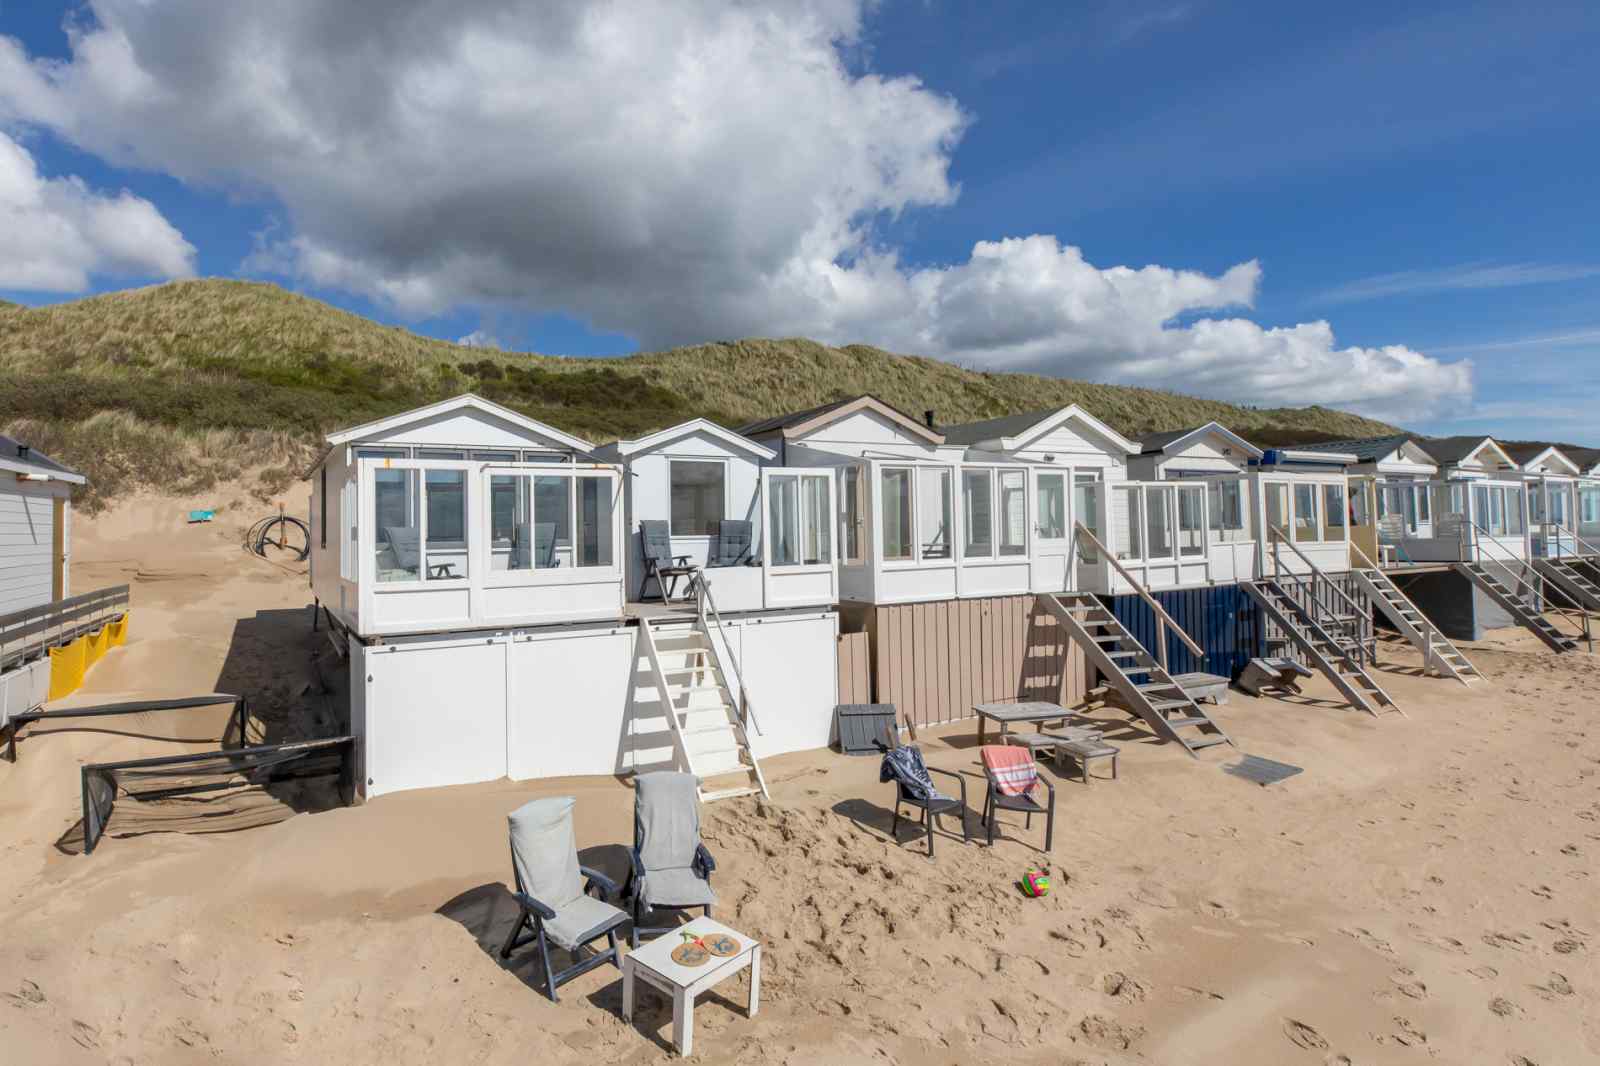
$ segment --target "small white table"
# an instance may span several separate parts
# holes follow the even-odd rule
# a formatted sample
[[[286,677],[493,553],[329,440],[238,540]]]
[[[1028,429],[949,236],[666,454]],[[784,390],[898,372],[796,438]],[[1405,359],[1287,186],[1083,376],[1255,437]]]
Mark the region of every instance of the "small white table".
[[[747,1015],[753,1017],[759,1010],[761,944],[707,917],[700,917],[659,937],[622,957],[623,989],[622,1015],[625,1021],[632,1021],[636,981],[641,981],[671,997],[673,1005],[673,1043],[681,1056],[692,1055],[694,1001],[698,995],[748,967],[750,975]],[[671,959],[671,952],[685,941],[680,934],[685,932],[700,936],[719,933],[729,935],[741,944],[742,950],[736,955],[724,958],[713,957],[704,965],[693,967],[680,966]]]

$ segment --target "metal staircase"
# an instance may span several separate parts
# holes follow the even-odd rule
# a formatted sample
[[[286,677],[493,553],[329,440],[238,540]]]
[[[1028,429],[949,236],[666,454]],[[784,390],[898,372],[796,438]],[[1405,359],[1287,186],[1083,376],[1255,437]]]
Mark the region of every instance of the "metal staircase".
[[[721,648],[729,647],[705,582],[696,582],[697,611],[690,628],[659,629],[641,617],[637,641],[648,666],[649,686],[656,690],[681,766],[699,779],[699,797],[704,801],[758,794],[769,796],[763,773],[751,747],[747,726],[759,728],[735,659],[729,651],[726,667],[714,635],[723,636]],[[636,657],[634,684],[638,684]]]
[[[1600,588],[1572,557],[1539,558],[1533,563],[1543,576],[1559,587],[1572,601],[1585,611],[1600,612]]]
[[[1544,598],[1530,599],[1530,595],[1538,596],[1537,591],[1524,592],[1519,589],[1514,590],[1488,570],[1482,562],[1457,562],[1456,568],[1509,614],[1519,624],[1529,630],[1551,649],[1559,653],[1575,650],[1579,647],[1577,640],[1563,633],[1545,618],[1537,603]]]
[[[1421,652],[1425,671],[1431,670],[1443,676],[1451,677],[1470,687],[1471,682],[1486,680],[1479,670],[1465,656],[1361,549],[1352,544],[1352,548],[1363,564],[1352,571],[1357,585],[1369,601]]]
[[[1359,640],[1335,637],[1314,618],[1301,603],[1287,593],[1275,579],[1242,583],[1246,591],[1303,655],[1332,682],[1350,704],[1376,717],[1385,711],[1404,713],[1366,671],[1362,661],[1364,657]]]
[[[1133,713],[1137,714],[1160,736],[1180,744],[1192,755],[1208,747],[1233,743],[1225,732],[1158,662],[1095,596],[1088,593],[1041,594],[1042,602]]]

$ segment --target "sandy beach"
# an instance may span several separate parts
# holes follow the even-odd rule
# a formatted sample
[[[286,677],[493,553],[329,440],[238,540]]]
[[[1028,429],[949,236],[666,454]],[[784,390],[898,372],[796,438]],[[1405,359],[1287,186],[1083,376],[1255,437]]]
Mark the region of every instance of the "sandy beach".
[[[1195,759],[1100,710],[1123,749],[1120,779],[1084,785],[1045,769],[1059,796],[1054,853],[1041,856],[1042,829],[1009,819],[993,849],[942,835],[932,862],[919,841],[889,839],[890,788],[877,782],[877,760],[813,751],[765,762],[773,799],[720,801],[704,811],[721,919],[767,945],[760,1015],[745,1018],[743,978],[700,1003],[695,1058],[708,1063],[1563,1064],[1600,1062],[1600,731],[1593,721],[1600,666],[1589,653],[1554,656],[1523,631],[1463,647],[1492,682],[1475,688],[1421,675],[1411,648],[1386,641],[1382,681],[1408,714],[1379,721],[1344,706],[1320,677],[1294,702],[1235,694],[1217,715],[1243,751],[1302,767],[1303,773],[1265,788],[1222,772],[1234,750]],[[563,987],[561,1004],[546,1001],[529,957],[503,966],[493,952],[513,917],[505,814],[534,795],[575,795],[584,860],[621,876],[631,835],[632,791],[615,778],[511,782],[413,792],[228,833],[109,836],[91,857],[55,846],[79,819],[78,764],[175,750],[172,742],[73,731],[22,738],[17,764],[0,764],[0,895],[8,918],[0,948],[0,1058],[9,1063],[646,1063],[669,1059],[670,1008],[648,995],[633,1025],[620,1020],[621,975],[603,967]],[[245,694],[273,737],[312,735],[329,724],[332,704],[311,664],[317,650],[303,568],[245,554],[238,533],[268,508],[234,500],[212,525],[184,525],[183,511],[220,502],[144,497],[75,524],[73,576],[80,590],[129,581],[135,607],[128,645],[107,654],[72,703],[220,690]],[[965,773],[974,804],[982,793],[973,722],[938,728],[918,738],[931,764]],[[1046,899],[1024,899],[1014,882],[1033,865],[1048,867],[1055,887]]]

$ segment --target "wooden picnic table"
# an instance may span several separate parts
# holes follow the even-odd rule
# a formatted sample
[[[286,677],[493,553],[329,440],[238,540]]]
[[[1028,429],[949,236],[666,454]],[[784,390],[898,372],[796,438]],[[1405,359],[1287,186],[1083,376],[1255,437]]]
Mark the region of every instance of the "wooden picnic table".
[[[999,725],[1002,742],[1010,726],[1014,724],[1036,724],[1051,721],[1065,721],[1075,715],[1058,704],[1040,701],[1027,701],[1012,703],[987,703],[975,705],[974,710],[978,717],[978,738],[980,745],[985,742],[987,721],[992,720]]]

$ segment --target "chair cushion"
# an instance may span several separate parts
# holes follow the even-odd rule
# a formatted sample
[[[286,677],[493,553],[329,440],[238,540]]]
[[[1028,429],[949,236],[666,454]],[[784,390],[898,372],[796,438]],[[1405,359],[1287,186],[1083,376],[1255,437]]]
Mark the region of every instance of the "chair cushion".
[[[612,905],[588,895],[580,894],[577,898],[557,910],[556,918],[543,922],[547,938],[570,951],[602,934],[626,920],[626,913]]]
[[[651,869],[645,874],[642,896],[647,906],[683,907],[716,904],[716,898],[708,882],[700,877],[691,868],[671,868],[667,869]]]
[[[551,797],[530,801],[511,813],[508,818],[514,866],[520,888],[528,895],[560,913],[567,905],[583,896],[583,882],[579,867],[572,816],[575,800],[570,797]]]

